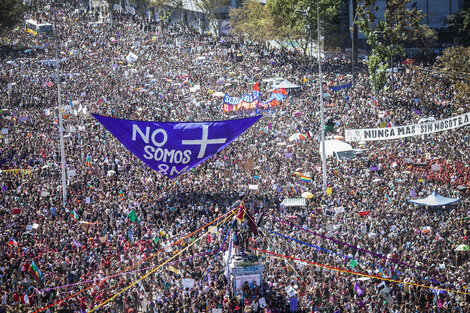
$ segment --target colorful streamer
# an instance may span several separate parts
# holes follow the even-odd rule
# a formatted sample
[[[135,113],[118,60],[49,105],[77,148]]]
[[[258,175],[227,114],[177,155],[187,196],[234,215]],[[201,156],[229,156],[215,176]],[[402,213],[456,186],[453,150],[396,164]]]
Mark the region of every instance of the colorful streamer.
[[[334,239],[314,232],[296,225],[290,222],[278,219],[270,216],[271,219],[279,222],[284,224],[288,224],[298,229],[300,229],[307,232],[325,239],[330,240],[338,244],[344,245],[349,247],[375,256],[381,258],[386,259],[395,263],[403,265],[412,268],[431,274],[433,274],[425,270],[403,262],[389,258],[384,255],[379,254],[348,244]]]
[[[193,297],[193,298],[197,298],[198,295],[203,285],[206,280],[207,276],[208,276],[213,265],[217,260],[220,252],[222,249],[226,241],[226,240],[230,233],[233,227],[237,220],[238,219],[234,219],[234,220],[232,223],[232,224],[226,234],[222,243],[219,248],[215,257],[212,262],[208,268],[207,272],[200,284],[198,289],[196,293]],[[190,302],[187,312],[188,313],[192,305]]]
[[[40,312],[48,308],[60,303],[94,287],[99,285],[103,282],[122,273],[127,271],[132,268],[142,263],[164,251],[167,248],[178,244],[187,238],[207,227],[212,224],[221,219],[225,216],[230,213],[233,215],[236,209],[232,209],[232,210],[226,213],[214,220],[201,227],[195,231],[191,233],[176,241],[170,245],[165,248],[160,250],[146,258],[140,261],[133,265],[128,267],[121,271],[106,279],[101,280],[97,283],[66,297],[48,305],[44,307],[33,312],[34,313]]]
[[[349,259],[372,266],[379,268],[381,270],[389,271],[394,272],[400,275],[404,275],[409,276],[415,278],[422,279],[430,282],[454,287],[454,285],[442,283],[434,280],[418,276],[415,276],[401,272],[396,270],[385,268],[375,264],[364,261],[363,261],[332,251],[307,243],[281,234],[273,231],[269,231],[269,232],[274,234],[299,243],[305,245],[327,252],[343,257]]]
[[[137,280],[128,286],[118,292],[89,311],[86,313],[90,313],[95,311],[105,304],[112,300],[116,297],[124,292],[129,289],[136,284],[146,278],[157,270],[161,267],[168,263],[174,258],[182,253],[198,242],[198,241],[204,237],[208,234],[209,234],[212,229],[223,223],[235,214],[234,210],[230,210],[231,214],[227,217],[198,238],[192,243],[188,245],[177,253],[154,269]]]
[[[44,292],[52,290],[66,288],[81,284],[88,283],[95,281],[95,279],[93,279],[70,284],[64,285],[48,288],[41,290],[38,291],[43,292]],[[215,249],[214,251],[210,251],[195,255],[188,257],[175,260],[169,263],[170,264],[171,264],[200,257],[209,254],[215,253],[216,251]],[[154,268],[158,266],[152,266],[133,271],[127,272],[112,276],[104,277],[101,279],[107,279],[112,277],[116,277],[120,276],[134,273]]]
[[[301,259],[296,258],[291,256],[281,255],[276,253],[263,250],[252,247],[250,249],[264,253],[273,255],[290,259],[314,265],[320,267],[340,272],[344,272],[350,274],[362,276],[387,281],[404,284],[425,288],[437,290],[441,290],[449,292],[457,293],[461,294],[470,295],[470,293],[454,290],[445,289],[436,287],[418,284],[401,281],[396,280],[382,277],[378,276],[370,275],[349,270],[339,268],[321,264]]]

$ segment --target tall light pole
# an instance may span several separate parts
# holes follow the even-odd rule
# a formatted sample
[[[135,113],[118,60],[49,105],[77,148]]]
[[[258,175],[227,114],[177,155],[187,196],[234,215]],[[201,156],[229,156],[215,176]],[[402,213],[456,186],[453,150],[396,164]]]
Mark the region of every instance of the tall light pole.
[[[326,193],[327,185],[326,161],[325,146],[325,127],[324,112],[323,93],[322,80],[321,57],[321,45],[320,38],[321,40],[320,29],[319,6],[319,0],[317,0],[317,24],[318,46],[318,60],[319,76],[320,98],[320,102],[321,124],[321,132],[322,162],[322,176],[323,180],[322,189],[324,193]]]
[[[67,200],[66,181],[65,156],[63,128],[62,110],[61,103],[61,94],[60,83],[59,58],[57,36],[56,16],[57,14],[55,5],[54,1],[53,15],[54,13],[54,41],[55,47],[56,65],[55,69],[56,75],[56,81],[58,96],[59,125],[60,144],[61,158],[61,165],[62,187],[62,198],[63,206],[65,209]]]
[[[352,43],[351,52],[351,69],[352,85],[353,87],[355,82],[354,75],[354,69],[356,58],[357,57],[355,53],[355,47],[357,35],[357,25],[355,24],[357,16],[357,0],[352,0],[352,9],[353,19],[351,27],[352,36],[351,39]]]
[[[323,91],[322,81],[321,58],[321,40],[320,29],[319,6],[319,0],[317,0],[317,26],[318,44],[317,42],[318,48],[318,60],[319,76],[320,98],[320,107],[321,129],[320,128],[321,136],[321,143],[322,157],[321,155],[322,163],[322,191],[326,194],[327,184],[326,162],[325,139],[325,123],[324,114]],[[310,12],[310,7],[308,7],[307,11],[303,11],[297,10],[297,12],[302,13],[306,15],[309,23],[310,37],[310,42],[312,45],[312,28],[310,22],[308,18],[308,12]]]

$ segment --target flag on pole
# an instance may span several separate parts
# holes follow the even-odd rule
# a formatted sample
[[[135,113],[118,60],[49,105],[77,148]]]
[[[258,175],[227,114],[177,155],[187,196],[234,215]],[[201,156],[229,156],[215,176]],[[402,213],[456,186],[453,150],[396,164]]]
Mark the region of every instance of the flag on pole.
[[[355,291],[360,297],[363,293],[363,291],[359,285],[357,281],[355,284]]]
[[[392,203],[392,201],[388,195],[387,193],[385,196],[386,201],[390,204]]]
[[[77,221],[79,218],[78,214],[73,210],[71,213],[72,218]]]
[[[92,160],[90,156],[90,155],[87,154],[86,161],[86,163],[88,167],[92,167]]]
[[[312,182],[312,178],[304,176],[301,176],[300,179],[300,181],[305,182]]]
[[[10,237],[8,244],[9,245],[18,245],[18,244],[14,238],[12,237]]]
[[[236,217],[240,222],[244,221],[245,211],[245,209],[243,205],[239,205],[239,209],[238,213]]]
[[[134,239],[132,232],[129,230],[128,233],[128,241],[132,244],[135,242]]]
[[[24,304],[29,305],[29,298],[27,292],[25,292],[21,297],[21,302]]]
[[[39,284],[43,289],[44,285],[43,275],[35,264],[33,260],[32,262],[28,270],[28,271],[32,276]]]
[[[252,92],[255,96],[255,97],[259,97],[260,93],[260,89],[258,81],[254,86]]]
[[[83,246],[78,242],[74,239],[76,238],[73,238],[72,244],[77,247],[80,248]]]
[[[241,205],[239,207],[240,209],[236,217],[240,222],[244,221],[245,219],[245,215],[247,218],[247,223],[251,232],[255,235],[258,235],[258,228],[250,211],[245,206]]]
[[[132,222],[136,222],[139,223],[139,221],[134,210],[133,210],[129,213],[128,217]]]
[[[175,268],[172,266],[168,266],[168,270],[178,275],[180,274],[180,271]]]

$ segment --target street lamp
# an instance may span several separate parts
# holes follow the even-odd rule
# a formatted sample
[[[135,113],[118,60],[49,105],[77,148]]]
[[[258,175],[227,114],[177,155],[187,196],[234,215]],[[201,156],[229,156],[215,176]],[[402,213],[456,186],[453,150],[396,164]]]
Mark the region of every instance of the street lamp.
[[[323,182],[322,187],[323,193],[326,193],[327,185],[326,161],[325,142],[325,127],[324,112],[323,93],[322,80],[321,57],[320,29],[319,6],[319,0],[317,0],[317,24],[318,46],[318,58],[319,76],[320,96],[321,130],[321,136],[322,158],[322,174]]]
[[[58,94],[59,128],[60,141],[61,163],[62,192],[62,198],[63,206],[65,209],[67,200],[66,183],[65,160],[64,138],[63,131],[64,133],[63,123],[61,101],[60,77],[59,64],[58,47],[56,18],[57,14],[55,4],[53,8],[54,20],[54,41],[55,49],[56,65],[55,69],[56,77],[56,82]]]
[[[321,56],[321,41],[320,29],[319,6],[319,0],[317,0],[317,29],[318,41],[317,45],[318,47],[318,61],[319,77],[320,99],[320,108],[321,128],[320,133],[321,131],[321,143],[322,157],[321,155],[322,161],[322,190],[325,194],[327,187],[326,159],[325,144],[325,126],[324,111],[323,92],[322,79]],[[302,11],[298,10],[296,11],[302,13],[307,16],[310,9],[310,6],[306,11]],[[311,42],[312,35],[311,26],[309,22],[310,38]]]
[[[351,83],[353,87],[355,82],[354,79],[354,73],[355,57],[357,57],[355,54],[355,43],[357,35],[357,25],[355,24],[357,16],[357,0],[352,0],[352,8],[354,16],[350,30],[351,30],[352,34],[351,41],[352,41],[351,54],[351,75],[352,79]]]

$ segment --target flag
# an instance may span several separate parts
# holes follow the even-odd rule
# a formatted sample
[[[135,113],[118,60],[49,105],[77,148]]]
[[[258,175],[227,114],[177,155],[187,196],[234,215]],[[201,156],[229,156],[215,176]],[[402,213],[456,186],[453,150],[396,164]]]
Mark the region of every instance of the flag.
[[[120,190],[119,193],[120,196],[121,194],[122,199],[125,199],[125,196],[122,190]]]
[[[135,242],[134,239],[132,232],[129,230],[128,233],[128,241],[132,244]]]
[[[82,246],[80,243],[75,240],[75,238],[73,238],[72,245],[77,246],[75,247],[81,248]]]
[[[252,90],[252,93],[257,97],[259,97],[260,93],[260,89],[258,81],[254,86]]]
[[[21,303],[28,305],[29,305],[29,298],[27,292],[25,292],[21,297]]]
[[[332,91],[338,91],[344,88],[351,88],[352,86],[352,84],[345,84],[343,85],[333,86],[329,88]]]
[[[357,281],[355,284],[355,291],[360,297],[363,293],[363,291],[360,287]]]
[[[258,235],[258,228],[253,216],[247,207],[246,209],[245,207],[245,215],[247,218],[247,223],[251,232],[256,236]]]
[[[14,238],[12,237],[10,237],[8,244],[9,245],[18,245],[18,244]]]
[[[297,187],[293,186],[292,189],[293,192],[297,193],[298,191]]]
[[[171,266],[168,266],[168,270],[178,275],[180,274],[179,270],[178,270],[175,268]]]
[[[170,178],[174,178],[200,164],[226,147],[262,117],[256,116],[243,119],[220,121],[192,122],[160,122],[125,120],[94,114],[92,115],[126,147],[126,148],[150,167],[161,174]]]
[[[287,98],[288,94],[285,88],[281,88],[272,91],[271,96],[275,98],[276,100],[281,101]]]
[[[245,211],[245,209],[243,205],[241,205],[238,207],[239,209],[238,213],[236,217],[240,222],[244,221]]]
[[[33,260],[32,262],[28,270],[28,271],[32,276],[39,284],[41,287],[42,289],[44,286],[43,275],[37,267],[34,262]]]
[[[71,213],[71,217],[72,216],[74,220],[78,220],[79,218],[78,214],[73,210]]]
[[[389,202],[390,205],[392,202],[392,201],[388,195],[387,193],[385,196],[386,201]]]
[[[12,210],[12,214],[15,215],[16,214],[20,214],[21,212],[21,208],[13,208]]]
[[[300,176],[300,181],[305,182],[312,182],[312,179],[309,177],[304,176]]]
[[[86,163],[88,167],[92,167],[92,161],[90,155],[87,155],[86,159]]]
[[[384,278],[389,278],[392,276],[390,275],[385,275],[382,269],[383,268],[379,268],[379,276],[383,277]]]
[[[367,216],[370,212],[369,209],[368,211],[365,211],[359,212],[359,214],[362,218],[363,217]]]
[[[136,222],[139,223],[139,221],[134,210],[133,210],[129,213],[128,217],[132,222]]]

